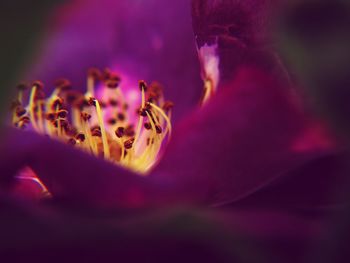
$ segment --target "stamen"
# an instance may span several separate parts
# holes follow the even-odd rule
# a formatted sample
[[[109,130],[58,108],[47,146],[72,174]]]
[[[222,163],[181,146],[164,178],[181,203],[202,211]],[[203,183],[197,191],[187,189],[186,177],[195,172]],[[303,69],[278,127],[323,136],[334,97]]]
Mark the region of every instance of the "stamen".
[[[60,79],[54,82],[55,89],[49,97],[45,99],[42,83],[38,81],[34,82],[30,91],[28,105],[24,106],[24,92],[27,87],[23,84],[18,85],[18,97],[11,105],[13,125],[21,129],[25,128],[30,122],[35,131],[57,139],[76,148],[89,152],[94,155],[103,157],[107,160],[127,167],[141,173],[146,173],[159,158],[159,154],[165,138],[169,139],[171,132],[171,114],[172,102],[164,101],[163,91],[159,83],[154,82],[149,86],[142,80],[138,83],[141,94],[140,106],[126,101],[121,86],[122,79],[116,74],[107,68],[102,72],[97,69],[89,69],[87,79],[87,90],[85,94],[73,90],[70,82],[65,79]],[[95,93],[96,83],[102,83],[103,93]],[[135,121],[133,115],[136,108],[138,108],[138,116]],[[95,96],[103,94],[101,98]]]
[[[213,81],[209,78],[207,78],[204,82],[204,88],[202,98],[200,102],[201,102],[201,105],[204,105],[214,93],[214,86]]]
[[[145,106],[145,95],[146,85],[145,81],[140,81],[139,84],[139,86],[141,90],[141,108],[143,109]],[[139,138],[142,126],[143,120],[143,116],[141,115],[140,114],[139,119],[137,126],[135,137],[135,143],[137,143]]]
[[[171,137],[172,129],[172,127],[170,119],[164,112],[161,108],[152,103],[149,103],[152,107],[153,108],[164,118],[167,124],[167,131],[169,134],[169,138]],[[169,109],[169,104],[168,106],[168,111]]]
[[[108,159],[110,156],[110,152],[108,144],[106,132],[104,123],[102,115],[102,110],[98,101],[96,100],[94,100],[95,108],[96,106],[96,111],[98,119],[99,124],[101,128],[101,133],[102,137],[103,147],[104,157]]]
[[[34,107],[35,109],[35,97],[37,92],[38,86],[38,85],[33,84],[33,85],[30,96],[29,109],[29,113],[32,125],[34,129],[38,132],[39,132],[39,130],[38,126],[36,122],[35,112]]]

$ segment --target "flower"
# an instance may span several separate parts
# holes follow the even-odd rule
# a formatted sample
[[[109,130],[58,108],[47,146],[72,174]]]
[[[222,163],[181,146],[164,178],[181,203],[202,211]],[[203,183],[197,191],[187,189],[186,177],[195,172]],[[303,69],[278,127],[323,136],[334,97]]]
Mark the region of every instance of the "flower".
[[[0,162],[3,179],[11,180],[14,173],[19,167],[30,166],[48,188],[56,200],[64,200],[81,205],[114,208],[161,208],[182,204],[205,207],[216,206],[230,210],[224,217],[229,229],[240,229],[245,235],[263,243],[264,250],[272,253],[272,262],[299,262],[307,252],[309,243],[320,237],[322,229],[327,223],[328,213],[320,215],[320,210],[339,203],[334,197],[338,186],[344,182],[349,167],[346,163],[346,154],[341,154],[320,123],[309,116],[300,102],[292,86],[291,78],[269,44],[270,39],[266,37],[271,11],[269,1],[195,1],[193,5],[194,28],[201,61],[202,76],[206,88],[205,99],[215,88],[216,94],[201,107],[187,112],[190,103],[186,95],[187,86],[181,86],[177,100],[186,99],[186,103],[180,105],[178,116],[187,115],[176,124],[173,135],[162,159],[150,172],[148,177],[142,177],[123,167],[115,165],[58,142],[33,133],[14,130],[7,131],[1,148],[8,153]],[[132,70],[127,71],[133,75],[139,59],[143,69],[142,49],[136,44],[137,55],[124,59],[132,63]],[[184,2],[170,3],[179,9],[174,10],[183,11]],[[183,82],[194,87],[197,78],[191,76],[194,82]],[[175,80],[182,83],[182,75],[176,75]],[[218,210],[212,210],[214,217],[219,218]],[[135,7],[145,7],[141,2],[135,2]],[[175,47],[168,52],[178,54]],[[169,36],[165,32],[162,39]],[[277,245],[282,239],[285,243]]]

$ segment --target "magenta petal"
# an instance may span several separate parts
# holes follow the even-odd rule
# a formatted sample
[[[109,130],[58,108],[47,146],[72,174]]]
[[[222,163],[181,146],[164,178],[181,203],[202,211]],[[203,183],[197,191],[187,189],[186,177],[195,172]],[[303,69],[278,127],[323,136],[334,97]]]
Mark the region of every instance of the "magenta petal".
[[[191,22],[190,6],[187,0],[171,1],[125,1],[103,0],[88,0],[69,3],[56,13],[56,18],[43,45],[42,50],[29,76],[43,80],[50,87],[53,80],[60,77],[70,78],[75,86],[84,90],[87,68],[94,66],[102,68],[110,67],[120,72],[125,78],[129,79],[136,84],[139,79],[150,81],[156,80],[165,85],[167,99],[173,100],[177,106],[175,110],[175,116],[184,114],[187,109],[196,104],[201,92],[201,86],[198,62]]]
[[[241,71],[238,78],[216,95],[205,107],[191,115],[182,123],[177,128],[164,158],[154,172],[156,177],[176,177],[183,181],[182,185],[192,185],[192,189],[202,189],[207,191],[206,201],[211,204],[218,204],[231,202],[246,196],[272,181],[277,177],[315,157],[320,155],[320,150],[310,149],[303,151],[295,150],[295,143],[305,131],[307,122],[302,113],[298,110],[287,89],[279,85],[265,73],[257,70],[246,69]]]
[[[236,72],[240,65],[255,65],[271,71],[277,71],[280,76],[284,74],[283,70],[272,46],[270,25],[274,16],[274,12],[278,7],[278,1],[250,0],[218,0],[192,0],[192,11],[194,32],[196,36],[197,43],[199,48],[205,45],[218,44],[218,53],[220,60],[220,72],[222,81],[230,81]]]

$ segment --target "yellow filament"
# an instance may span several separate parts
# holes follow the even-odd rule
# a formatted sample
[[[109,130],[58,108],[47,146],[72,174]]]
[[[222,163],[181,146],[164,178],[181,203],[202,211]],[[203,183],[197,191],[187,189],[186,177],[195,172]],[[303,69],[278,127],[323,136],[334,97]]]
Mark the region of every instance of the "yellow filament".
[[[158,160],[158,155],[162,148],[164,138],[169,140],[172,133],[171,116],[171,111],[166,112],[161,108],[164,103],[164,99],[161,95],[156,102],[148,103],[144,84],[140,85],[141,91],[141,99],[140,108],[143,113],[136,117],[135,122],[130,120],[130,112],[125,105],[128,105],[122,90],[118,88],[114,90],[110,89],[106,86],[107,91],[102,97],[102,102],[106,98],[111,104],[105,112],[101,107],[100,101],[94,99],[95,108],[86,106],[81,109],[74,104],[68,105],[67,111],[71,109],[69,117],[59,118],[61,106],[53,107],[58,99],[62,100],[61,96],[65,95],[61,89],[55,89],[51,96],[43,100],[37,96],[40,91],[38,86],[33,86],[30,92],[29,102],[26,108],[34,130],[65,141],[74,139],[76,142],[75,146],[94,155],[99,156],[103,155],[107,159],[143,174]],[[93,76],[87,76],[87,82],[86,99],[94,98],[96,81]],[[129,125],[135,126],[133,138],[127,134],[120,139],[114,131],[117,126],[127,129]],[[106,116],[116,116],[120,113],[125,116],[125,120],[120,120],[115,124],[103,122]],[[63,121],[78,132],[84,134],[85,140],[79,138],[66,130]],[[102,135],[98,138],[92,135],[91,127],[96,125],[98,123]],[[210,96],[212,87],[209,80],[205,83],[206,89],[204,96],[205,101]],[[15,109],[12,114],[12,121],[16,124],[22,125]],[[133,140],[131,148],[126,150],[124,143],[128,140]],[[22,104],[25,94],[19,91],[18,96],[18,101]],[[149,123],[151,129],[142,128],[146,119]],[[87,114],[93,115],[86,119],[82,111],[85,109]],[[157,132],[158,127],[162,127],[162,133]],[[118,105],[114,106],[112,100],[116,101]],[[51,114],[55,115],[55,119],[51,119]],[[145,143],[147,139],[150,143]],[[57,125],[53,121],[57,121]]]
[[[172,127],[171,122],[169,118],[161,108],[152,103],[149,104],[153,107],[151,108],[153,108],[164,118],[167,124],[167,130],[169,133],[169,137],[168,137],[170,140],[172,129]]]
[[[110,159],[110,151],[107,138],[105,127],[102,114],[102,111],[98,101],[96,100],[95,99],[96,111],[98,120],[100,128],[101,128],[102,141],[103,145],[104,157],[108,159],[109,157]]]
[[[214,88],[213,83],[211,79],[206,79],[204,83],[204,94],[203,98],[201,102],[202,105],[206,104],[206,103],[209,99],[214,91]]]
[[[152,135],[150,138],[150,153],[146,155],[146,161],[145,159],[146,164],[144,164],[145,166],[145,168],[150,166],[152,164],[148,161],[150,160],[154,160],[155,159],[155,155],[157,151],[156,147],[157,149],[158,144],[156,139],[158,135],[156,131],[156,126],[151,116],[148,112],[146,112],[152,128]]]
[[[32,125],[35,131],[39,132],[39,129],[36,122],[35,117],[35,113],[34,109],[35,105],[35,97],[37,89],[37,87],[35,86],[33,86],[30,94],[29,111],[29,113]]]
[[[143,116],[141,115],[140,114],[139,119],[135,135],[134,145],[136,145],[137,142],[139,138],[143,122]],[[141,111],[145,106],[145,93],[143,85],[141,88],[141,95],[142,93],[141,99],[142,97],[141,102]]]
[[[79,109],[75,108],[73,108],[72,111],[72,118],[73,124],[77,129],[81,130],[82,125],[81,124],[80,117],[80,113]]]
[[[39,100],[41,101],[38,101],[38,127],[43,134],[45,132],[44,128],[43,113],[42,111],[43,101]]]
[[[84,133],[88,142],[91,152],[97,156],[98,154],[97,147],[95,142],[92,137],[91,131],[86,121],[83,120],[83,127]]]

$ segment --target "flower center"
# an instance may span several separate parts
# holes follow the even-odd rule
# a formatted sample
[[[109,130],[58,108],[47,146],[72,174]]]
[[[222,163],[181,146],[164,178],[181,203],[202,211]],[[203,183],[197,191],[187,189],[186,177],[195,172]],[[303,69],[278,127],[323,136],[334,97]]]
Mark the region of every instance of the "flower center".
[[[18,96],[12,105],[12,121],[15,126],[21,129],[30,128],[41,134],[54,138],[67,143],[84,151],[144,174],[159,160],[165,142],[169,140],[171,135],[171,110],[173,106],[172,102],[164,100],[161,84],[154,82],[148,86],[145,81],[139,81],[138,86],[139,91],[135,94],[132,101],[128,100],[125,92],[121,87],[121,77],[108,69],[101,71],[97,69],[90,69],[87,78],[87,90],[85,94],[74,90],[68,80],[63,79],[56,81],[53,93],[47,98],[44,93],[44,86],[40,81],[36,81],[30,86],[23,84],[18,85]],[[26,99],[27,105],[23,104]]]

